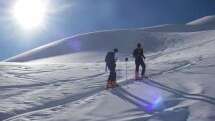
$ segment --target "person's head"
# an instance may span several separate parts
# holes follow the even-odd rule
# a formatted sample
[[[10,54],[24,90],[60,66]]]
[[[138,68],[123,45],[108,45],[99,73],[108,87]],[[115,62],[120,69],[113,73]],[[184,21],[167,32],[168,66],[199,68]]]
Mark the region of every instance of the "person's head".
[[[141,48],[141,43],[138,43],[137,46],[139,48]]]
[[[118,51],[118,49],[116,48],[114,48],[114,53],[117,53]]]

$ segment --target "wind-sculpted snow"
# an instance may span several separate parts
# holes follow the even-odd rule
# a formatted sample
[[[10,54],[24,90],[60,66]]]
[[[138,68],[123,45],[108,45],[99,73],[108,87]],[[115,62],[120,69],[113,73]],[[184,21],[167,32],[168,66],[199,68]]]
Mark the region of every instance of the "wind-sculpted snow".
[[[150,53],[161,51],[168,48],[171,48],[173,43],[174,44],[180,43],[183,40],[187,39],[192,36],[191,38],[196,38],[196,41],[202,40],[202,37],[199,37],[199,34],[192,34],[193,32],[213,30],[215,29],[215,21],[214,16],[208,16],[183,25],[166,25],[142,29],[118,30],[107,31],[103,31],[78,35],[70,37],[60,40],[54,42],[34,49],[6,60],[4,61],[13,62],[24,62],[50,58],[54,57],[56,58],[51,60],[55,60],[64,62],[78,62],[81,60],[85,60],[85,62],[90,61],[100,61],[102,60],[97,58],[103,58],[106,52],[111,50],[114,48],[119,48],[121,54],[126,54],[131,53],[133,49],[138,42],[144,43],[144,48],[145,52]],[[190,32],[190,36],[186,32]],[[69,55],[65,59],[65,55]],[[61,56],[59,60],[58,56]],[[202,36],[207,35],[206,33]]]
[[[153,33],[147,32],[140,30],[118,30],[114,31],[107,31],[92,33],[85,34],[72,37],[57,41],[53,43],[37,48],[17,56],[11,58],[5,61],[22,62],[29,61],[39,59],[57,56],[68,54],[72,54],[83,53],[92,52],[87,54],[91,55],[91,53],[96,53],[101,52],[104,57],[104,52],[112,50],[114,48],[119,48],[120,52],[123,53],[130,53],[134,47],[135,47],[137,42],[141,42],[144,43],[145,51],[148,52],[152,52],[160,50],[162,50],[164,46],[164,41],[161,41],[166,39],[164,35],[161,33]]]
[[[0,62],[0,120],[5,121],[101,121],[215,121],[215,91],[214,87],[215,69],[215,41],[214,30],[190,32],[150,32],[140,29],[133,30],[106,31],[81,35],[64,39],[41,47],[9,59],[7,61],[27,62],[29,63],[22,63]],[[119,60],[117,63],[117,81],[120,87],[106,91],[105,86],[108,74],[105,70],[104,56],[107,50],[112,49],[114,45],[120,49]],[[134,74],[134,63],[133,59],[130,55],[137,42],[143,42],[146,53],[146,74],[150,79],[138,80],[133,80]],[[206,22],[197,21],[187,26],[196,26]],[[130,57],[127,63],[123,61],[126,57]]]
[[[215,16],[207,16],[202,18],[186,23],[188,24],[181,24],[177,25],[171,24],[161,25],[147,28],[144,30],[151,31],[168,32],[193,32],[200,31],[215,30]]]
[[[206,29],[210,24],[210,26],[215,27],[215,16],[205,16],[205,17],[195,20],[191,22],[187,23],[187,25],[200,25],[205,26]]]
[[[106,121],[110,120],[119,121],[147,120],[152,121],[156,119],[168,121],[169,120],[183,121],[188,120],[194,121],[199,113],[196,109],[200,107],[205,116],[199,119],[206,121],[213,121],[214,118],[208,119],[214,116],[213,110],[215,109],[215,98],[213,86],[213,82],[215,66],[214,62],[215,58],[211,58],[191,59],[182,57],[175,60],[174,58],[164,59],[166,55],[164,54],[146,61],[147,63],[147,75],[149,75],[151,79],[141,81],[125,80],[125,69],[124,62],[119,62],[117,67],[118,81],[121,87],[111,90],[105,90],[105,86],[107,75],[104,71],[104,63],[74,64],[38,64],[34,65],[28,64],[20,64],[10,65],[10,63],[1,64],[1,88],[0,102],[1,120],[8,121],[19,121],[32,120],[43,121],[76,120],[76,121],[89,120],[97,121],[102,120]],[[128,62],[128,77],[132,78],[134,70],[133,62]],[[25,77],[31,78],[31,80],[21,78],[15,75],[22,75]],[[178,53],[174,52],[169,54],[175,57]],[[184,52],[180,50],[177,52]],[[16,81],[18,80],[23,82]]]

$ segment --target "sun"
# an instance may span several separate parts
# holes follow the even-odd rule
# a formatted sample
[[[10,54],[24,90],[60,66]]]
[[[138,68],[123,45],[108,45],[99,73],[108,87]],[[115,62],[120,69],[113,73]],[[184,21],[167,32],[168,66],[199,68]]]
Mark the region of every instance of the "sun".
[[[46,0],[17,0],[14,5],[12,9],[12,14],[16,23],[25,29],[33,29],[38,28],[45,24],[45,22],[47,18],[48,6]]]

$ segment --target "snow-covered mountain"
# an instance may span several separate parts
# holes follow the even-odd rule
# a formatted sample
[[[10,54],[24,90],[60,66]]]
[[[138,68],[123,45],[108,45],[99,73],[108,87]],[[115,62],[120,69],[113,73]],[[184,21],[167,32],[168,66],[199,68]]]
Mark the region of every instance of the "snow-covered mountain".
[[[101,32],[89,33],[68,38],[51,43],[32,50],[12,58],[11,58],[6,61],[12,61],[19,62],[28,61],[45,58],[50,57],[66,55],[67,57],[70,56],[71,59],[69,59],[70,62],[79,61],[81,60],[88,61],[87,57],[84,59],[79,59],[79,56],[84,57],[82,56],[92,55],[91,58],[94,57],[92,60],[97,61],[93,55],[94,55],[98,56],[98,53],[100,53],[104,56],[106,52],[111,50],[114,48],[119,48],[120,52],[123,53],[131,53],[133,48],[135,47],[137,42],[144,42],[145,50],[148,51],[157,51],[164,48],[164,41],[160,41],[160,39],[164,40],[167,38],[163,37],[163,33],[154,33],[146,32],[142,30],[117,30],[115,31],[105,31]],[[97,53],[97,54],[93,54],[93,53]],[[68,55],[68,54],[72,54],[72,55]]]
[[[185,25],[166,25],[149,28],[125,30],[102,31],[100,32],[88,33],[71,37],[66,38],[40,47],[29,51],[14,57],[8,59],[5,61],[14,62],[23,62],[41,59],[69,54],[69,58],[62,57],[58,58],[59,61],[64,62],[79,62],[80,60],[89,61],[101,61],[101,59],[98,60],[98,54],[103,55],[104,57],[105,52],[117,47],[120,51],[122,53],[126,54],[130,53],[135,46],[138,41],[144,43],[144,47],[146,52],[155,52],[161,51],[167,48],[172,47],[173,44],[176,44],[188,40],[184,40],[191,37],[188,36],[196,37],[196,42],[205,38],[199,37],[198,31],[203,30],[211,30],[215,29],[215,16],[207,16],[189,23]],[[197,32],[197,34],[189,34],[191,35],[180,33],[172,33],[175,32],[188,32],[186,31],[193,32]],[[93,60],[87,58],[90,54],[93,58]],[[83,59],[84,55],[87,57]],[[64,58],[63,60],[60,59]],[[207,32],[206,35],[207,38]]]
[[[87,120],[98,121],[193,121],[215,121],[215,95],[214,91],[215,65],[215,34],[214,17],[210,16],[182,25],[166,25],[149,28],[126,30],[118,30],[97,32],[84,34],[66,38],[40,47],[8,59],[4,62],[0,62],[0,120],[7,121],[83,121]],[[117,81],[121,86],[112,90],[105,90],[106,81],[108,74],[104,69],[105,66],[104,59],[106,52],[116,47],[120,50],[119,59],[122,60],[117,63]],[[143,43],[147,59],[145,60],[147,67],[147,75],[151,78],[137,81],[132,80],[134,73],[134,63],[132,57],[130,57],[132,51],[135,47],[137,42]],[[129,57],[127,64],[123,61],[125,57]]]

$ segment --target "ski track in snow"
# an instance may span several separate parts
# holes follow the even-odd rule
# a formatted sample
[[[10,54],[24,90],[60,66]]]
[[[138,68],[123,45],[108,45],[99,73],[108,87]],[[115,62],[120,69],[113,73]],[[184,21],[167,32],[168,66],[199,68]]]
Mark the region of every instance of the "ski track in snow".
[[[86,93],[75,95],[71,95],[59,100],[56,100],[48,102],[40,106],[37,106],[26,110],[20,111],[16,111],[16,115],[13,116],[3,121],[15,120],[20,118],[21,117],[34,114],[35,113],[37,113],[41,111],[55,108],[59,106],[66,105],[67,103],[71,103],[80,100],[84,99],[102,91],[104,91],[104,87],[100,86],[97,89],[90,91]],[[148,82],[143,81],[143,83],[152,87],[154,87],[164,91],[168,93],[171,93],[177,97],[178,97],[191,100],[197,100],[213,104],[215,104],[214,100],[215,99],[211,97],[198,94],[192,94],[188,93],[169,87],[157,82],[157,81],[150,80],[149,82],[147,81]],[[97,74],[77,79],[65,80],[61,80],[55,81],[48,83],[37,84],[27,85],[18,85],[6,86],[2,86],[1,89],[20,88],[40,87],[56,84],[54,83],[61,83],[77,81],[89,80],[103,75],[106,73],[99,73],[101,74]],[[187,68],[192,65],[187,61],[182,61],[181,63],[177,62],[177,64],[171,68],[166,70],[167,71],[160,70],[160,72],[154,73],[151,74],[150,77],[164,75],[162,74],[169,73],[173,73],[184,69]],[[140,119],[149,119],[152,117],[161,116],[159,115],[164,115],[164,111],[163,113],[156,113],[152,115],[147,116]],[[177,112],[179,110],[183,110],[187,109],[183,107],[179,109],[178,108],[174,109],[173,110]],[[123,85],[125,85],[125,86],[129,84],[129,82],[122,81]],[[170,113],[173,111],[169,111],[167,107],[165,113]],[[122,95],[116,94],[120,97],[125,99],[124,95]],[[122,93],[126,93],[126,91],[121,89],[118,89],[124,92]],[[185,113],[183,117],[186,117],[187,113],[185,116]],[[199,92],[194,92],[197,93],[201,93]],[[174,107],[176,104],[172,106]],[[129,95],[128,92],[127,95]],[[63,84],[58,84],[61,85]]]
[[[41,121],[83,121],[87,120],[100,121],[182,121],[215,121],[215,116],[214,112],[215,108],[214,81],[215,63],[214,51],[215,39],[213,26],[210,30],[205,30],[208,26],[207,21],[210,23],[214,21],[214,17],[206,17],[206,18],[195,21],[181,27],[172,28],[174,32],[168,32],[173,26],[161,26],[156,29],[161,30],[154,33],[152,27],[150,32],[139,29],[135,30],[124,30],[93,33],[72,37],[49,44],[9,59],[9,61],[18,60],[22,61],[41,58],[45,57],[43,61],[47,61],[60,62],[57,64],[36,64],[41,60],[36,60],[34,64],[8,63],[0,63],[0,100],[0,120],[5,121],[28,121],[32,120]],[[133,81],[134,69],[134,62],[129,59],[128,66],[128,80],[125,79],[125,62],[120,61],[117,65],[117,77],[120,87],[110,90],[105,90],[106,79],[109,74],[104,71],[105,63],[84,63],[91,55],[100,61],[103,57],[102,53],[93,53],[96,43],[104,44],[105,48],[112,47],[113,42],[117,45],[118,40],[124,40],[126,46],[120,46],[122,51],[127,52],[133,47],[129,45],[144,37],[143,41],[148,51],[152,51],[146,59],[148,79]],[[63,54],[67,54],[70,52],[75,52],[69,43],[74,39],[84,43],[82,48],[85,52],[72,55],[56,56]],[[75,60],[76,56],[80,59],[80,63],[61,63],[60,61],[70,62],[70,60]],[[59,53],[54,53],[55,58],[45,58],[51,56],[45,54],[52,54],[53,49],[58,49]],[[124,59],[128,53],[123,53],[122,58]],[[86,52],[92,49],[92,53]],[[88,56],[85,58],[78,56]],[[184,27],[188,29],[183,31]],[[167,29],[167,32],[161,28]],[[101,37],[105,39],[100,41]],[[107,38],[112,36],[113,39]]]
[[[96,78],[96,77],[104,75],[106,73],[102,73],[94,75],[78,78],[74,79],[57,80],[49,83],[47,83],[45,82],[37,84],[23,85],[16,85],[4,86],[0,86],[1,89],[5,89],[18,88],[25,88],[40,87],[49,85],[53,85],[60,82],[62,83],[63,82],[73,82],[77,81],[88,80],[92,78]]]
[[[148,120],[153,119],[157,117],[165,117],[170,115],[174,117],[174,116],[181,115],[181,118],[177,121],[187,120],[189,113],[189,111],[186,104],[181,106],[179,105],[185,101],[189,100],[196,101],[200,101],[215,105],[215,98],[208,96],[200,94],[202,90],[199,85],[191,86],[192,87],[198,87],[195,89],[188,89],[193,90],[199,89],[193,93],[189,93],[167,86],[166,85],[153,80],[148,81],[140,81],[143,85],[148,85],[151,87],[156,88],[170,94],[170,102],[166,100],[164,109],[159,109],[160,111],[151,112],[132,117],[133,116],[127,117],[112,117],[113,120],[118,120],[119,118],[123,121],[124,120]],[[27,116],[27,117],[47,110],[52,110],[60,106],[64,106],[68,104],[75,104],[73,103],[80,100],[84,100],[91,97],[95,99],[94,95],[104,92],[104,86],[98,85],[96,89],[74,95],[75,94],[68,95],[64,98],[57,100],[50,101],[41,105],[26,109],[27,110],[21,110],[15,111],[15,116],[14,114],[6,115],[7,116],[2,115],[2,120],[7,121],[15,121]],[[71,82],[75,83],[78,81],[85,81],[98,78],[96,77],[107,76],[105,73],[97,73],[97,74],[80,78],[72,79],[58,80],[47,83],[32,84],[28,85],[29,84],[23,85],[19,85],[1,86],[1,90],[17,89],[21,88],[26,89],[31,89],[17,94],[15,95],[20,95],[29,91],[33,91],[39,88],[46,88],[46,86],[61,86]],[[197,65],[186,61],[168,63],[172,66],[162,70],[158,70],[148,75],[153,78],[154,77],[183,71],[192,66]],[[118,89],[111,91],[112,94],[135,105],[141,109],[144,113],[145,112],[138,103],[138,101],[145,102],[140,98],[135,96],[131,93],[122,88],[118,88]],[[125,81],[122,79],[121,83],[122,87],[126,87],[132,84],[131,80]],[[109,116],[106,120],[112,119]],[[9,73],[14,75],[16,73]],[[51,70],[46,72],[52,72]],[[91,86],[87,86],[86,89]],[[134,100],[130,98],[135,98]],[[18,78],[20,77],[15,77]]]

